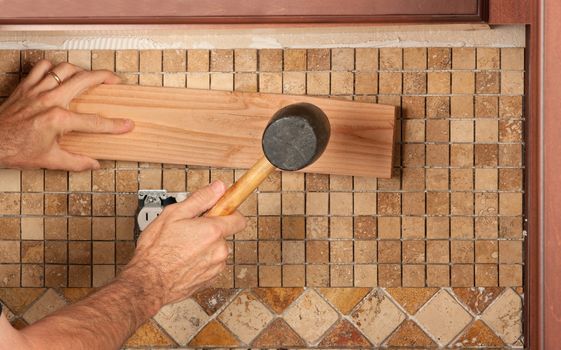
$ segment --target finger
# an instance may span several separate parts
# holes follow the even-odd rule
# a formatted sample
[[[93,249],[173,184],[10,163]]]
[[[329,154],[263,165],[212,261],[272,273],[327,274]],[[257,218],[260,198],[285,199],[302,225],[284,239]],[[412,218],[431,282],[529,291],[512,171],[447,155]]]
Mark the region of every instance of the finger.
[[[34,92],[39,93],[54,89],[59,86],[59,83],[54,76],[47,73],[52,72],[61,80],[62,83],[71,78],[75,74],[83,70],[83,69],[75,65],[65,62],[59,64],[50,70],[45,74],[43,79],[38,83],[34,89]]]
[[[222,235],[222,237],[227,237],[237,233],[241,231],[246,228],[247,224],[247,219],[238,212],[237,211],[232,214],[227,216],[213,217],[203,217],[196,219],[204,223],[202,224],[208,223],[216,226],[218,230]]]
[[[107,118],[96,115],[88,114],[84,114],[68,111],[67,116],[61,119],[60,126],[62,133],[73,131],[89,133],[102,133],[119,134],[131,131],[134,127],[134,123],[132,120],[119,118]]]
[[[41,60],[36,63],[27,76],[22,82],[22,85],[29,87],[36,85],[39,82],[45,77],[45,75],[53,66],[51,62],[47,60]]]
[[[93,169],[99,169],[100,165],[98,161],[89,157],[71,153],[61,149],[57,146],[46,156],[44,167],[50,169],[62,170],[79,172],[81,171]]]
[[[117,75],[110,71],[104,70],[98,70],[96,71],[83,71],[76,74],[62,84],[57,90],[58,94],[61,96],[63,105],[67,105],[72,99],[80,94],[84,91],[99,84],[115,84],[120,82],[121,80]]]
[[[178,204],[178,208],[177,212],[181,215],[187,218],[192,218],[200,215],[212,207],[225,192],[225,186],[223,182],[219,181],[215,181],[209,185],[200,189],[192,194],[184,201]]]

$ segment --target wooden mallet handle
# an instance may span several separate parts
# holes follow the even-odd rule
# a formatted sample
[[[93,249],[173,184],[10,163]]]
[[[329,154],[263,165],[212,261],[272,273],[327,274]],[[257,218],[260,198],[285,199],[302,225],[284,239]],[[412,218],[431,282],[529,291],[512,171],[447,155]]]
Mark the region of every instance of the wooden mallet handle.
[[[269,175],[272,172],[276,169],[274,165],[269,162],[265,156],[264,156],[259,160],[236,182],[228,189],[215,205],[204,215],[208,217],[219,216],[224,216],[232,214],[248,197]]]

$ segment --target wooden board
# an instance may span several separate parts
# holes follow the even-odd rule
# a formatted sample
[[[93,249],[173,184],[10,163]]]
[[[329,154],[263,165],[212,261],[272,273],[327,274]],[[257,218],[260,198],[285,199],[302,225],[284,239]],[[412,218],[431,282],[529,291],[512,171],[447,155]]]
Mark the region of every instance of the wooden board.
[[[176,88],[148,87],[124,85],[102,85],[84,93],[72,101],[69,109],[83,113],[95,113],[108,117],[125,117],[135,120],[136,126],[132,132],[124,135],[109,135],[72,133],[64,136],[61,140],[62,147],[72,152],[83,154],[99,159],[107,159],[197,165],[233,168],[248,168],[262,156],[261,138],[264,128],[272,115],[279,109],[289,104],[300,102],[314,103],[325,112],[330,121],[332,133],[328,147],[320,159],[303,171],[308,172],[388,178],[391,174],[396,108],[392,106],[301,96],[200,90]]]

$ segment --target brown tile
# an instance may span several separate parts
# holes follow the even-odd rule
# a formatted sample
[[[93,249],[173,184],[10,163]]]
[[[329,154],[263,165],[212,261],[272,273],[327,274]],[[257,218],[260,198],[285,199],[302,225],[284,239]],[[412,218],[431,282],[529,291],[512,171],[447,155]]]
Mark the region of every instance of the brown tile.
[[[347,320],[342,320],[334,326],[333,326],[318,345],[319,347],[332,348],[337,348],[356,347],[367,348],[371,347],[371,344],[361,332]]]
[[[467,328],[462,335],[455,343],[459,344],[464,347],[499,347],[504,346],[504,342],[481,320],[477,320]]]
[[[21,267],[21,274],[22,272],[21,281],[21,287],[42,287],[44,284],[44,270],[43,265],[31,264],[23,264]]]
[[[330,49],[307,49],[307,70],[314,71],[323,71],[330,70],[331,65],[330,58]]]
[[[421,238],[425,237],[425,221],[423,217],[402,217],[402,226],[401,230],[402,232],[402,238],[406,239],[410,239]]]
[[[450,280],[449,276],[450,276],[449,265],[427,265],[427,286],[432,287],[444,287],[450,285]]]
[[[244,288],[253,287],[257,286],[257,267],[253,265],[236,265],[234,273],[234,284],[236,288]]]
[[[185,50],[179,50],[163,50],[163,72],[186,72],[186,54]]]
[[[284,51],[284,71],[306,71],[306,65],[307,57],[305,49],[288,49]]]
[[[21,193],[21,214],[36,215],[43,215],[44,211],[44,205],[43,207],[44,202],[43,193]]]
[[[432,348],[438,346],[415,322],[411,320],[405,320],[395,332],[383,343],[387,346],[404,347],[423,347]]]
[[[21,263],[43,263],[44,253],[44,243],[41,241],[21,241]]]
[[[62,264],[67,263],[67,241],[45,241],[45,263],[52,264]]]
[[[92,246],[91,242],[81,242],[70,241],[68,244],[69,264],[91,264],[91,254]]]
[[[452,61],[451,52],[451,48],[444,48],[432,47],[428,49],[428,69],[450,69]]]
[[[328,208],[329,200],[328,193],[322,192],[308,192],[306,198],[306,215],[324,215],[328,214]]]
[[[263,348],[294,347],[301,347],[305,346],[305,343],[299,335],[281,318],[276,318],[252,343],[252,347]]]
[[[477,48],[477,69],[499,69],[500,57],[500,49],[496,48],[486,48],[480,47],[482,48]]]
[[[353,286],[353,282],[354,278],[353,273],[353,265],[330,265],[330,287],[349,287]]]
[[[131,216],[135,215],[138,204],[138,200],[136,194],[117,194],[115,200],[116,198],[116,216]]]
[[[258,275],[259,273],[258,279],[260,287],[277,287],[282,286],[282,266],[278,265],[273,266],[267,265],[258,265]]]
[[[329,241],[306,241],[306,263],[329,263]]]
[[[115,264],[115,242],[110,242],[94,241],[92,248],[92,260],[94,264]]]
[[[469,287],[474,286],[474,264],[460,264],[458,263],[451,265],[451,285],[454,287]]]
[[[305,285],[305,265],[282,265],[282,287],[300,287]]]
[[[304,291],[303,288],[256,288],[251,290],[268,306],[275,312],[279,314],[283,313],[285,309],[293,303],[302,293]]]
[[[16,50],[0,50],[0,72],[12,72],[17,73],[20,69],[20,51]]]
[[[515,118],[521,118],[523,113],[523,102],[521,96],[500,96],[499,103],[499,117],[504,119]]]
[[[400,193],[383,192],[379,192],[378,195],[378,205],[377,212],[381,215],[396,215],[400,214],[401,198]]]
[[[68,283],[69,287],[91,287],[92,268],[88,265],[69,265],[68,279]]]
[[[502,288],[494,287],[489,288],[453,288],[453,290],[458,299],[474,313],[479,315],[500,295],[503,290]]]
[[[45,215],[66,215],[67,211],[67,198],[65,194],[61,194],[47,193],[45,196]]]
[[[417,265],[403,264],[402,267],[402,283],[403,287],[424,287],[426,278],[425,275],[425,265]]]
[[[251,92],[257,92],[258,87],[257,78],[258,78],[256,73],[236,73],[234,77],[234,91]]]
[[[330,91],[330,76],[329,72],[309,72],[306,77],[307,93],[311,95],[328,95]]]
[[[500,166],[504,166],[521,167],[522,163],[522,148],[520,144],[500,144],[498,148],[498,152],[499,164]]]
[[[381,263],[401,263],[401,241],[391,241],[387,240],[385,241],[378,241],[378,261]]]
[[[98,70],[103,69],[113,71],[115,70],[115,51],[111,50],[93,50],[91,54],[91,64],[92,70]]]
[[[524,94],[524,72],[520,71],[521,72],[513,71],[502,71],[500,81],[501,79],[501,85],[500,89],[502,94],[516,95],[520,95]]]
[[[426,213],[430,215],[447,215],[449,212],[449,203],[450,201],[448,193],[444,192],[426,192],[426,200],[427,204],[426,209]]]
[[[426,165],[431,166],[449,166],[449,148],[447,144],[426,144]]]
[[[354,80],[354,76],[352,72],[331,72],[331,78],[330,91],[331,95],[353,95]]]
[[[492,287],[498,285],[498,272],[497,265],[491,264],[475,264],[475,282],[477,286],[484,287]]]
[[[449,242],[442,240],[431,240],[427,241],[426,250],[427,258],[427,262],[432,263],[448,263],[450,260],[450,255]]]
[[[259,72],[277,72],[282,70],[283,62],[283,51],[279,49],[262,49],[258,51],[259,57]]]
[[[456,118],[472,118],[474,115],[474,99],[472,95],[458,95],[450,97],[450,116]]]
[[[281,235],[281,227],[280,218],[275,216],[261,216],[258,218],[259,226],[258,224],[259,229],[258,233],[259,239],[280,239]]]
[[[87,217],[70,217],[68,221],[68,238],[71,240],[91,240],[91,218]]]
[[[154,346],[172,346],[177,345],[155,325],[153,321],[148,321],[135,331],[135,332],[127,341],[126,346],[129,347],[147,346],[145,345]]]
[[[385,239],[398,239],[400,236],[400,217],[378,217],[378,237]]]
[[[401,286],[401,266],[398,264],[378,264],[378,284],[383,287],[396,287]]]
[[[426,113],[428,118],[442,118],[450,116],[450,98],[446,96],[428,96],[426,106]]]
[[[445,217],[427,217],[427,238],[449,238],[449,218]]]
[[[407,215],[425,215],[425,194],[421,192],[412,192],[408,193],[406,192],[402,194],[402,214]]]
[[[498,115],[498,100],[497,96],[475,96],[475,118],[496,118]]]
[[[8,97],[15,89],[19,82],[19,77],[16,75],[0,75],[0,96]]]
[[[401,99],[401,108],[402,116],[405,118],[419,119],[425,117],[425,98],[422,96],[403,96]],[[379,96],[379,103],[394,105],[397,105],[399,108],[399,100],[398,96]],[[383,100],[385,98],[391,98],[393,97],[397,98],[396,104],[390,101]]]
[[[425,241],[402,241],[402,261],[405,263],[421,263],[425,261]]]
[[[38,192],[43,191],[44,187],[44,170],[23,170],[21,173],[21,190],[24,192]]]
[[[476,92],[482,94],[495,94],[499,93],[499,73],[495,71],[482,71],[476,73]]]
[[[190,341],[189,346],[196,347],[234,347],[239,346],[239,342],[231,332],[224,327],[221,323],[216,320],[214,320],[209,323]]]
[[[514,216],[523,215],[523,200],[522,193],[500,193],[499,198],[499,212],[501,215]]]
[[[283,215],[305,215],[305,198],[304,193],[298,192],[290,192],[282,194],[282,211]]]
[[[402,141],[407,142],[425,142],[425,120],[420,120],[414,119],[412,120],[402,120]]]
[[[358,239],[372,239],[376,238],[376,218],[369,216],[358,216],[353,218],[354,222],[354,237]]]
[[[246,242],[243,241],[239,242],[235,242],[234,255],[236,264],[255,264],[257,261],[257,242],[252,242],[248,241]]]
[[[54,288],[61,287],[67,287],[67,265],[53,265],[49,264],[45,266],[45,287],[50,287]]]
[[[499,263],[523,263],[522,246],[522,241],[499,241]]]
[[[71,193],[68,195],[69,215],[78,216],[90,216],[92,212],[92,195],[87,193]]]
[[[505,287],[518,287],[522,286],[523,278],[522,265],[499,265],[499,285]]]

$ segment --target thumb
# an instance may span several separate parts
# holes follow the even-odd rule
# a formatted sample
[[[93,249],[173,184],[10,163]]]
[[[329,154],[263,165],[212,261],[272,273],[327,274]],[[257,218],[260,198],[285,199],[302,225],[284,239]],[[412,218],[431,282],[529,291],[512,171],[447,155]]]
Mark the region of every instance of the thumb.
[[[199,216],[213,206],[224,193],[226,189],[224,183],[220,181],[215,181],[209,185],[198,190],[192,194],[184,201],[178,204],[178,212],[182,215],[191,218]]]

